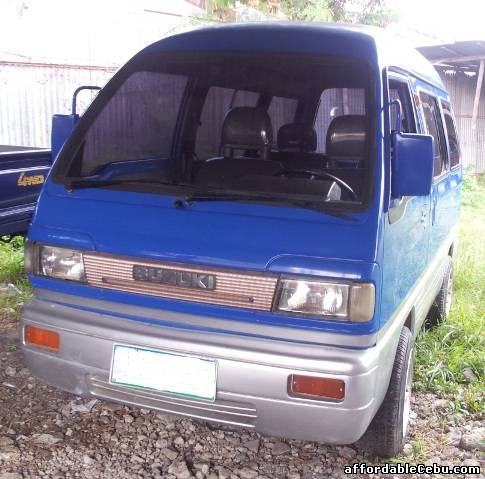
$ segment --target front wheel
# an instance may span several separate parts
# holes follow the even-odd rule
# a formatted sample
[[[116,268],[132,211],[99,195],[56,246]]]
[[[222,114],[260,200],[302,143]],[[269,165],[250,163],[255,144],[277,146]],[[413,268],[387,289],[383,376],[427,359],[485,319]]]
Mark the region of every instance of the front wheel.
[[[359,442],[363,448],[369,452],[382,457],[392,457],[402,450],[408,430],[411,407],[411,396],[415,353],[414,348],[414,340],[410,331],[407,327],[403,327],[401,332],[393,367],[389,386],[383,402],[365,434]]]

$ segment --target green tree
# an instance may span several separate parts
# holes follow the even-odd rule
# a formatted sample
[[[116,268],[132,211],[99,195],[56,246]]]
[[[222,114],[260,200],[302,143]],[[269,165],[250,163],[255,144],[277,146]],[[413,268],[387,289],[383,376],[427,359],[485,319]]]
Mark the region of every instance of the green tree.
[[[231,14],[231,10],[235,4],[235,0],[207,0],[207,10],[208,16],[215,20],[226,20],[230,19]]]
[[[371,24],[372,25],[385,26],[396,20],[396,15],[388,6],[387,0],[282,0],[283,11],[289,19],[295,20],[314,21],[325,21],[355,23]]]
[[[284,0],[282,3],[283,11],[288,18],[292,20],[330,22],[335,20],[335,13],[332,8],[331,2],[327,0]]]
[[[388,5],[388,0],[280,0],[282,11],[288,19],[302,21],[333,22],[359,23],[382,26],[386,26],[396,20],[396,15]],[[215,20],[226,21],[233,19],[232,10],[236,4],[235,0],[208,0],[208,15]],[[267,14],[271,15],[270,1],[266,0],[240,0],[241,4],[246,4]]]

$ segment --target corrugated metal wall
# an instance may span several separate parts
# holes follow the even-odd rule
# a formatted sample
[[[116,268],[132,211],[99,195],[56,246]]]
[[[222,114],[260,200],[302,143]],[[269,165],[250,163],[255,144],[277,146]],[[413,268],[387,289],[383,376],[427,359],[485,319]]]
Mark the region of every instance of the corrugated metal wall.
[[[50,147],[51,118],[54,113],[70,113],[72,96],[75,89],[81,85],[91,85],[104,86],[116,70],[111,67],[31,64],[27,63],[0,62],[0,145],[15,145],[39,147]],[[476,130],[472,129],[472,112],[477,76],[469,77],[460,72],[453,75],[446,75],[440,72],[446,87],[450,94],[457,122],[463,155],[463,164],[470,171],[485,173],[485,88],[482,92]],[[82,92],[79,98],[79,110],[82,112],[94,95],[89,92]]]
[[[477,75],[470,77],[459,71],[453,75],[446,75],[441,72],[439,72],[450,95],[456,119],[458,132],[460,139],[464,166],[469,170],[476,173],[481,173],[485,172],[485,88],[482,88],[482,93],[479,108],[476,129],[472,129],[472,113],[477,79]]]
[[[114,68],[18,63],[12,63],[0,62],[0,145],[15,145],[45,147],[50,147],[51,118],[54,113],[70,113],[71,108],[72,94],[77,87],[83,85],[92,85],[103,86],[110,79],[114,72]],[[82,92],[79,96],[79,111],[83,111],[94,95],[90,92]]]

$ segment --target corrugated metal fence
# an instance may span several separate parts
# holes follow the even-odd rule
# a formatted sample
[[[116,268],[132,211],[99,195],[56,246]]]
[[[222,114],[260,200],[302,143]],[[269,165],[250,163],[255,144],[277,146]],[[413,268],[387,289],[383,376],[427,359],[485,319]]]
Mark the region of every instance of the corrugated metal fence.
[[[0,145],[17,145],[39,147],[50,147],[51,118],[54,113],[70,113],[73,92],[79,85],[91,85],[104,86],[117,69],[113,67],[35,64],[18,62],[0,62]],[[450,94],[457,122],[463,155],[463,163],[466,168],[477,173],[485,173],[485,92],[482,92],[476,129],[472,129],[472,110],[477,76],[469,77],[459,72],[452,76],[441,74],[446,87]],[[82,92],[79,98],[79,112],[83,110],[94,96],[91,92]]]
[[[33,64],[28,63],[0,62],[0,144],[45,147],[50,147],[51,118],[54,113],[70,113],[71,107],[72,94],[77,87],[83,85],[92,85],[103,86],[111,77],[116,69],[112,67]],[[90,92],[83,92],[79,94],[78,111],[83,111],[94,95]]]
[[[463,164],[467,170],[477,173],[481,173],[485,172],[485,89],[482,89],[482,93],[477,120],[476,129],[472,129],[472,114],[477,78],[476,76],[468,76],[460,71],[453,75],[447,75],[440,73],[444,83],[450,95],[457,123],[457,127],[460,138],[462,152]]]

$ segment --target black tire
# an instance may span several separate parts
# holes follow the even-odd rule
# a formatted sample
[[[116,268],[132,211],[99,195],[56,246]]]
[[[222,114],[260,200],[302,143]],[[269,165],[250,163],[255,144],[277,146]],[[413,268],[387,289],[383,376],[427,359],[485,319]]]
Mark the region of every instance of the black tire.
[[[448,316],[451,303],[453,284],[453,264],[452,259],[449,255],[446,260],[442,284],[440,290],[431,307],[426,319],[425,325],[428,329],[436,326],[445,320]]]
[[[388,389],[384,400],[364,435],[359,442],[360,447],[368,452],[381,457],[392,457],[399,453],[404,445],[409,422],[410,399],[414,362],[414,340],[410,331],[407,327],[403,327],[400,336]]]

